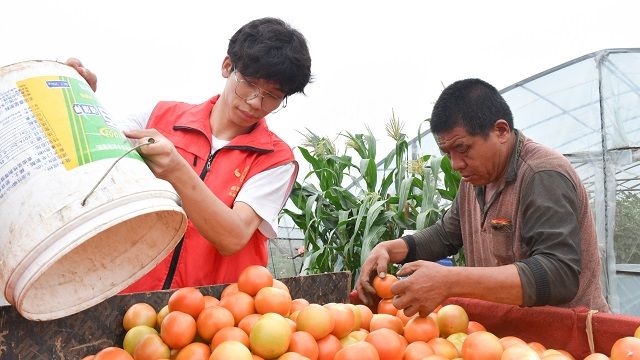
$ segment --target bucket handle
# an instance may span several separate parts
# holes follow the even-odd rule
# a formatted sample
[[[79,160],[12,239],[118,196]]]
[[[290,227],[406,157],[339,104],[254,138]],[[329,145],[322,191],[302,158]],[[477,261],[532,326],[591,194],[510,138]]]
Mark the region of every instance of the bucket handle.
[[[149,145],[155,143],[155,139],[149,138],[147,142],[138,145],[132,148],[127,151],[117,159],[114,162],[107,170],[103,176],[99,180],[84,198],[81,203],[82,207],[86,205],[86,202],[90,195],[94,192],[101,182],[105,179],[108,174],[114,167],[118,162],[126,156],[133,151],[138,149],[144,146]]]

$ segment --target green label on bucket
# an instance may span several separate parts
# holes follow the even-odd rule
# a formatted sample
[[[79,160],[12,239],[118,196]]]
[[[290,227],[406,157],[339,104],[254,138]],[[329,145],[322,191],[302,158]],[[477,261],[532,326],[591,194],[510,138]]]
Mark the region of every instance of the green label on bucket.
[[[60,76],[44,76],[31,78],[17,82],[17,87],[26,105],[37,122],[38,128],[32,130],[42,132],[43,137],[47,139],[62,165],[68,170],[96,160],[120,157],[131,149],[131,145],[124,135],[114,126],[109,115],[97,100],[92,90],[83,82],[75,78]],[[126,156],[142,160],[135,150]]]

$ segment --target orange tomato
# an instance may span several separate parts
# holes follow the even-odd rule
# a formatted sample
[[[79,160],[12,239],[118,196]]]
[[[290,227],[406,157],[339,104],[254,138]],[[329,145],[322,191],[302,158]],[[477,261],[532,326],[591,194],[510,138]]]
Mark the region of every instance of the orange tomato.
[[[317,339],[317,343],[319,351],[318,360],[333,360],[337,352],[342,348],[342,344],[340,342],[338,338],[331,334],[329,334],[324,337],[318,340]]]
[[[461,356],[466,360],[483,360],[500,359],[504,350],[500,340],[492,333],[484,331],[479,331],[468,335],[462,346]]]
[[[378,304],[377,309],[377,313],[380,314],[387,314],[391,315],[396,316],[398,312],[398,309],[394,306],[392,302],[394,300],[390,299],[381,299]]]
[[[155,327],[157,319],[157,314],[154,308],[150,305],[146,303],[135,303],[128,308],[123,317],[122,323],[125,331],[127,331],[136,326],[143,325],[151,327]]]
[[[170,358],[170,351],[169,347],[165,344],[159,336],[155,334],[151,334],[144,337],[138,344],[135,348],[133,354],[134,359],[139,360],[154,360],[162,358]]]
[[[205,302],[204,297],[198,289],[191,287],[185,287],[177,290],[173,293],[168,300],[169,312],[178,311],[191,315],[195,319],[196,319],[205,306]]]
[[[373,314],[369,326],[369,330],[372,332],[379,329],[385,328],[390,329],[401,335],[402,335],[403,331],[403,325],[401,320],[397,317],[392,315],[386,314]]]
[[[403,309],[399,309],[395,315],[402,320],[403,324],[406,325],[409,320],[413,318],[418,316],[418,314],[416,314],[411,317],[406,316]]]
[[[254,299],[256,312],[260,314],[265,314],[270,312],[277,313],[283,316],[287,316],[291,310],[292,300],[290,294],[286,291],[273,287],[264,287],[257,292]]]
[[[166,305],[157,313],[156,324],[158,328],[161,326],[162,322],[166,316],[169,312],[169,310],[168,305]]]
[[[460,355],[457,349],[454,344],[447,340],[443,338],[438,337],[430,340],[427,342],[431,347],[435,355],[443,356],[448,359],[452,359]]]
[[[371,331],[366,337],[365,341],[373,345],[376,349],[381,360],[401,360],[404,354],[406,345],[398,334],[393,330],[386,328],[382,328],[380,329]]]
[[[536,351],[527,346],[525,342],[525,345],[517,344],[512,345],[504,349],[500,360],[539,360],[540,358]]]
[[[339,304],[333,303],[324,305],[329,311],[334,321],[334,325],[333,330],[330,332],[339,339],[344,337],[350,333],[353,329],[355,320],[355,316],[353,311],[344,304]]]
[[[236,341],[241,343],[247,347],[249,347],[249,338],[247,334],[241,329],[236,327],[226,327],[219,330],[214,336],[211,342],[211,351],[215,350],[219,345],[226,341]]]
[[[545,350],[546,352],[546,348],[545,346],[538,342],[530,342],[526,344],[528,345],[528,346],[538,353],[539,357],[540,355],[541,357]]]
[[[611,349],[610,360],[636,360],[640,359],[640,338],[633,337],[624,337],[617,340],[613,345]]]
[[[346,347],[345,347],[338,351],[335,355],[334,360],[360,360],[364,359],[371,360],[381,360],[376,349],[373,345],[367,342],[358,342]]]
[[[179,351],[175,359],[176,360],[208,360],[211,354],[210,348],[206,344],[194,342],[186,346]]]
[[[237,327],[238,327],[244,331],[248,336],[250,333],[251,329],[255,323],[261,316],[261,314],[254,313],[246,316],[238,323]]]
[[[611,359],[607,356],[601,353],[593,353],[584,358],[584,360],[608,360]]]
[[[161,325],[160,336],[164,342],[172,349],[179,349],[187,345],[193,341],[197,332],[196,320],[191,315],[178,311],[172,311],[165,317]]]
[[[237,282],[239,291],[241,291],[253,296],[257,294],[259,290],[265,287],[271,287],[273,284],[273,277],[269,270],[266,267],[258,265],[252,265],[245,268],[240,274]]]
[[[468,334],[470,334],[477,331],[487,331],[485,327],[481,324],[475,321],[469,321],[467,328],[465,331]]]
[[[224,288],[220,295],[220,300],[227,296],[232,295],[238,292],[239,291],[237,283],[231,283]]]
[[[383,278],[378,277],[380,276],[375,276],[372,284],[377,294],[380,298],[385,299],[393,298],[393,294],[391,291],[391,286],[399,280],[393,275],[388,274]]]
[[[430,345],[423,341],[416,341],[411,343],[405,348],[403,360],[421,360],[425,357],[429,355],[433,355],[434,354],[433,350]]]
[[[235,341],[226,341],[218,346],[212,353],[209,360],[252,360],[254,359],[251,353],[247,347],[243,344],[239,342]]]
[[[335,321],[327,308],[317,304],[311,304],[300,311],[296,319],[297,330],[309,332],[316,340],[322,339],[323,338],[332,332],[335,325]]]
[[[274,278],[272,287],[278,288],[283,290],[287,292],[290,292],[288,286],[281,281],[277,279]]]
[[[216,297],[212,296],[207,295],[203,296],[205,303],[205,308],[213,306],[217,306],[219,304],[219,300]]]
[[[292,305],[290,311],[292,313],[296,311],[301,310],[310,304],[308,300],[302,298],[292,299]]]
[[[516,345],[522,345],[526,346],[527,344],[525,341],[517,337],[513,336],[506,336],[499,339],[499,340],[504,349]]]
[[[310,360],[309,358],[300,354],[293,352],[287,352],[276,359],[279,360]]]
[[[295,331],[291,336],[289,346],[287,352],[295,352],[305,356],[312,360],[317,360],[319,353],[319,348],[317,343],[313,336],[307,332],[303,331]]]
[[[229,310],[233,314],[234,318],[234,325],[236,325],[246,316],[255,313],[255,309],[254,298],[246,293],[240,291],[236,293],[228,296],[222,297],[219,305]]]
[[[364,305],[360,304],[356,305],[355,305],[360,311],[362,316],[361,321],[361,328],[368,330],[369,330],[370,324],[371,318],[372,320],[373,313],[370,308]]]
[[[204,341],[210,342],[216,333],[223,328],[228,327],[234,327],[235,321],[233,314],[226,308],[219,306],[213,306],[204,309],[199,315],[196,321],[197,333]]]
[[[424,341],[425,343],[434,338],[439,337],[439,329],[437,325],[434,320],[430,317],[415,317],[408,321],[404,328],[404,336],[410,344],[411,343],[417,341]]]
[[[130,354],[123,349],[115,347],[107,347],[100,351],[94,356],[93,360],[133,360]]]

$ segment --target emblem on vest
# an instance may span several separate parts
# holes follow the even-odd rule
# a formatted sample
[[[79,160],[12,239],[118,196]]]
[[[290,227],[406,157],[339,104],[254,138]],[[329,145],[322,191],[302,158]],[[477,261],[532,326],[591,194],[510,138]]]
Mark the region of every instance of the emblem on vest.
[[[236,185],[233,186],[232,185],[229,191],[229,196],[233,197],[234,198],[236,197],[240,189],[240,187]]]
[[[512,221],[509,219],[501,218],[491,219],[490,224],[491,228],[499,232],[511,232],[512,230]]]
[[[234,171],[234,175],[239,178],[239,182],[242,183],[243,183],[247,175],[249,170],[249,166],[246,166],[242,172],[241,172],[239,168],[236,168]]]

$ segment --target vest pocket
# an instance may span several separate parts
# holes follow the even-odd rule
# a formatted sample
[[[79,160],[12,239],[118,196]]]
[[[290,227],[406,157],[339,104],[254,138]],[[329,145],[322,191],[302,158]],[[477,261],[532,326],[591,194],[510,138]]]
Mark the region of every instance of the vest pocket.
[[[504,265],[513,263],[515,256],[513,248],[513,233],[511,229],[489,229],[490,234],[491,242],[490,246],[491,252],[496,261],[498,266],[500,265]]]

